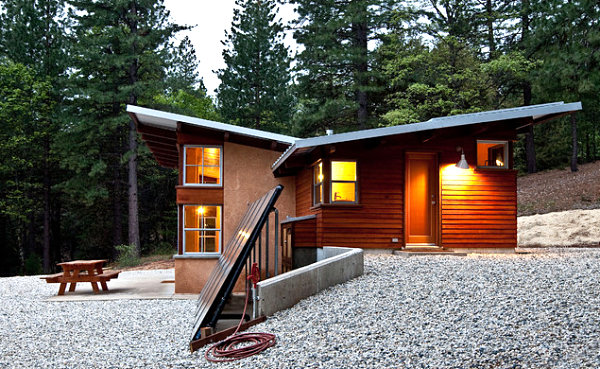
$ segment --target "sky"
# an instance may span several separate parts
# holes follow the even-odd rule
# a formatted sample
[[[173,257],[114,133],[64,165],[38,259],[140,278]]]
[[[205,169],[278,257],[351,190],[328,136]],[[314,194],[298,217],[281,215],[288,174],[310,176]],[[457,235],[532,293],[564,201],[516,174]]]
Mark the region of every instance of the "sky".
[[[230,30],[233,17],[233,11],[235,4],[235,0],[164,0],[164,5],[170,12],[172,21],[177,24],[195,26],[191,30],[178,32],[177,39],[181,39],[188,36],[194,46],[199,63],[198,68],[199,74],[203,79],[209,95],[215,96],[214,90],[218,87],[220,81],[214,71],[225,67],[222,56],[223,46],[220,42],[225,39],[225,31]],[[294,10],[289,4],[280,9],[279,15],[285,24],[294,18]],[[285,43],[294,51],[296,46],[290,31],[286,33]]]

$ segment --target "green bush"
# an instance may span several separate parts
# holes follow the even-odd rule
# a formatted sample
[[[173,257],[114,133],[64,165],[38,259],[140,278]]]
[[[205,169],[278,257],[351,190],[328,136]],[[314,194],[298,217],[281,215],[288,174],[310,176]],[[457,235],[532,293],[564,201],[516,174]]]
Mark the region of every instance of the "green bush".
[[[151,254],[154,255],[172,255],[177,252],[176,247],[171,244],[167,242],[162,242],[155,247],[154,247]]]
[[[25,259],[24,264],[24,274],[27,275],[38,275],[43,273],[42,260],[37,254],[31,254]]]
[[[121,267],[125,267],[136,266],[140,264],[140,260],[139,256],[135,253],[135,244],[128,245],[122,244],[115,247],[118,252],[118,256],[116,262]]]

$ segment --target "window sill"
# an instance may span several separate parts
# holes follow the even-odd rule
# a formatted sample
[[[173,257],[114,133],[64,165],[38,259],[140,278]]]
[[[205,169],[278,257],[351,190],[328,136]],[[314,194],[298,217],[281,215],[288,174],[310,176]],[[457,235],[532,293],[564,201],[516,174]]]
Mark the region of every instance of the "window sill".
[[[224,187],[221,185],[214,185],[194,184],[185,184],[183,185],[176,185],[175,188],[178,189],[188,188],[207,189],[221,189]]]
[[[517,172],[517,170],[513,169],[506,168],[490,167],[475,167],[474,171],[475,170],[477,172]]]
[[[222,255],[220,254],[204,254],[199,253],[195,254],[176,254],[172,257],[175,259],[217,259]]]
[[[332,209],[333,208],[354,209],[360,209],[364,206],[362,204],[354,203],[320,203],[322,204],[315,205],[310,208],[310,210],[316,210],[322,208]]]

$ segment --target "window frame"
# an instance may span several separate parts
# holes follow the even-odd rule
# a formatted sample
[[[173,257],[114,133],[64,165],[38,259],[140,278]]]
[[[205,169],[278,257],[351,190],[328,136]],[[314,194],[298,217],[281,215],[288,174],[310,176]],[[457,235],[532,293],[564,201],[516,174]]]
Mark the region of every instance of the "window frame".
[[[321,160],[315,164],[311,167],[312,175],[312,205],[317,206],[323,204],[325,201],[325,196],[324,192],[325,186],[325,182],[326,178],[324,168],[324,162]],[[321,168],[321,174],[323,177],[321,181],[317,182],[316,173],[316,169],[320,166]],[[321,193],[320,200],[321,201],[317,202],[317,188],[321,187]]]
[[[184,186],[197,187],[208,187],[219,188],[223,187],[223,146],[217,145],[184,145],[183,162],[183,170],[182,183]],[[202,148],[203,150],[206,148],[215,148],[219,149],[219,184],[203,183],[186,183],[187,173],[187,148]],[[202,176],[204,179],[204,164],[200,165],[188,165],[192,166],[202,167]]]
[[[222,240],[223,238],[223,206],[216,204],[186,204],[181,207],[182,215],[182,255],[193,255],[214,256],[218,256],[222,254],[223,248]],[[185,216],[186,212],[186,207],[203,207],[216,207],[221,208],[219,212],[220,216],[219,223],[221,227],[219,228],[187,228]],[[196,252],[186,251],[186,231],[196,231],[200,232],[207,231],[214,231],[218,232],[218,238],[219,252],[206,252],[200,251]],[[199,250],[202,250],[202,242],[199,246]]]
[[[479,169],[507,170],[511,169],[510,168],[509,147],[509,140],[481,140],[477,139],[476,142],[476,168]],[[504,166],[500,166],[478,165],[479,149],[479,143],[487,144],[491,144],[504,145]]]
[[[329,178],[327,178],[329,181],[329,204],[359,204],[358,193],[358,160],[338,159],[333,159],[329,161]],[[350,162],[355,163],[355,181],[339,180],[333,180],[332,176],[333,170],[333,162]],[[354,183],[354,193],[355,201],[336,201],[331,197],[334,195],[333,190],[333,183]]]

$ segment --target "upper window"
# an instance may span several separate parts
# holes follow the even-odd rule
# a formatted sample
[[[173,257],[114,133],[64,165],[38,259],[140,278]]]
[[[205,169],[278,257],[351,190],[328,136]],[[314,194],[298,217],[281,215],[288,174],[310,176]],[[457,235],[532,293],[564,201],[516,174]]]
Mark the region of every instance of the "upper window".
[[[213,146],[184,146],[184,185],[222,186],[222,151],[221,147]]]
[[[508,169],[508,141],[499,141],[477,140],[477,167],[482,168],[495,168]]]
[[[217,254],[221,252],[221,206],[183,205],[184,213],[184,253],[196,253]]]
[[[356,202],[357,196],[357,186],[356,184],[357,180],[356,161],[331,161],[331,203],[346,202]]]
[[[318,164],[313,167],[313,205],[315,205],[323,203],[323,185],[324,181],[323,168],[323,162],[319,162]]]

